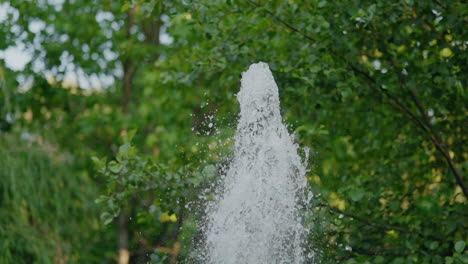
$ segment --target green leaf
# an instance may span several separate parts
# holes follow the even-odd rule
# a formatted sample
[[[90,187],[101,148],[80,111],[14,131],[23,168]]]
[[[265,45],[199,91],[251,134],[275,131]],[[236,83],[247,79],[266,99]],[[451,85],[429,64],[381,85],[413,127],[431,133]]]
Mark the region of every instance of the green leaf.
[[[385,259],[385,258],[381,256],[377,256],[374,261],[376,264],[384,263]]]
[[[107,196],[103,195],[102,194],[99,198],[95,199],[95,203],[100,203],[105,202],[108,198]]]
[[[101,160],[97,157],[96,156],[92,156],[91,159],[95,164],[97,164],[101,162]]]
[[[113,219],[113,216],[109,213],[107,212],[103,212],[100,216],[101,220],[103,221],[104,225],[107,225],[111,223]]]
[[[457,242],[456,242],[454,247],[456,251],[460,253],[463,252],[463,251],[465,247],[465,242],[461,240]]]
[[[440,56],[445,57],[449,57],[453,56],[453,53],[451,49],[449,48],[445,48],[443,49],[439,52]]]
[[[115,173],[119,173],[121,171],[122,167],[122,165],[121,164],[116,162],[117,161],[111,161],[110,163],[109,161],[108,167],[111,172]]]
[[[434,241],[430,243],[429,247],[431,250],[435,250],[439,245],[440,244],[436,241]]]
[[[121,138],[123,138],[123,142],[126,143],[130,143],[133,139],[137,131],[136,129],[133,129],[129,131]]]
[[[124,143],[126,144],[121,145],[117,154],[117,160],[121,162],[123,160],[128,158],[129,156],[129,150],[131,149],[131,145],[128,143]]]
[[[126,12],[130,7],[130,2],[126,2],[121,6],[121,10],[119,11],[123,12]]]
[[[445,258],[445,264],[452,264],[453,262],[453,258],[448,256],[446,257]]]
[[[356,202],[361,200],[364,196],[365,193],[363,189],[359,188],[355,188],[357,189],[352,189],[349,193],[351,199]]]
[[[98,157],[94,156],[92,156],[91,159],[94,164],[95,167],[99,173],[103,173],[105,168],[105,163],[106,163],[105,159],[99,159]]]

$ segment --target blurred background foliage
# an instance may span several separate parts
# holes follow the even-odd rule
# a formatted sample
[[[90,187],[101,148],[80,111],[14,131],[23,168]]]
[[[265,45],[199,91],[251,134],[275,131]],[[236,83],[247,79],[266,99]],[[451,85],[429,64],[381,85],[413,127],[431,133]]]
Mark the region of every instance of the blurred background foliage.
[[[268,62],[279,85],[283,117],[300,145],[311,147],[309,182],[316,198],[305,220],[312,230],[310,245],[317,251],[316,263],[468,263],[467,239],[468,222],[467,79],[468,4],[464,1],[414,0],[384,1],[271,0],[212,0],[206,1],[110,0],[0,1],[0,263],[183,263],[191,261],[200,237],[196,222],[199,213],[200,195],[215,182],[219,169],[228,162],[238,107],[236,97],[241,73],[253,62]]]

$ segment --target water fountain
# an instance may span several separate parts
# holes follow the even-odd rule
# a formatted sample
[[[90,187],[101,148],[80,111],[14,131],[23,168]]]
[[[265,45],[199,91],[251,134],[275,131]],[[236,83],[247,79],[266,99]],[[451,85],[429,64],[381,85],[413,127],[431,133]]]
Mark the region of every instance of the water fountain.
[[[222,179],[215,201],[207,206],[205,225],[205,244],[201,262],[209,264],[230,264],[239,263],[248,264],[301,263],[309,262],[311,255],[306,255],[304,249],[304,238],[308,230],[303,226],[301,214],[307,202],[307,184],[305,176],[307,166],[298,154],[299,148],[283,123],[280,113],[280,104],[277,86],[267,63],[252,64],[242,76],[240,92],[236,95],[240,104],[240,113],[235,140],[234,158]]]

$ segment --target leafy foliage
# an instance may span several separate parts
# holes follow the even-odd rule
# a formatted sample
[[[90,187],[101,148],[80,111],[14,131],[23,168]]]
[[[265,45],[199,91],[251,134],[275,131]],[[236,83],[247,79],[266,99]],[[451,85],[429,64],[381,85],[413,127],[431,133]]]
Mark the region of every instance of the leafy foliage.
[[[70,177],[69,169],[70,161],[68,156],[57,151],[52,145],[42,146],[9,136],[1,139],[0,159],[0,198],[0,242],[0,263],[50,263],[85,262],[93,260],[92,246],[96,240],[94,233],[100,228],[99,220],[92,215],[97,209],[93,202],[92,197],[96,195],[96,191],[93,187],[83,190],[80,186],[89,184],[90,180],[87,176],[75,177]]]
[[[173,262],[190,258],[192,240],[199,239],[194,212],[185,208],[189,201],[196,201],[201,190],[212,184],[217,167],[227,163],[235,125],[240,74],[251,62],[268,61],[280,88],[283,116],[301,145],[311,147],[311,170],[307,177],[315,194],[314,209],[307,215],[307,221],[314,230],[309,243],[318,248],[321,263],[467,263],[467,5],[464,1],[344,1],[312,0],[154,1],[64,1],[63,5],[40,1],[9,1],[7,17],[0,25],[0,50],[20,42],[31,51],[31,61],[19,72],[0,60],[0,148],[10,154],[0,158],[13,171],[20,170],[22,174],[8,174],[8,181],[2,181],[2,192],[18,196],[31,191],[31,199],[0,203],[1,221],[21,225],[20,233],[0,228],[6,256],[4,262],[30,262],[31,258],[50,264],[59,253],[50,251],[33,233],[42,230],[24,219],[23,207],[38,213],[33,217],[41,224],[49,216],[41,211],[38,201],[47,199],[48,190],[64,179],[54,173],[56,163],[43,172],[51,177],[40,177],[44,193],[13,185],[11,175],[21,175],[30,185],[36,173],[22,170],[35,159],[13,156],[7,140],[27,133],[59,148],[46,156],[65,153],[73,158],[71,163],[61,163],[68,180],[82,186],[68,191],[99,202],[100,213],[92,205],[81,207],[65,200],[61,214],[52,226],[69,223],[68,230],[84,235],[80,230],[100,214],[105,225],[95,225],[99,241],[95,250],[79,246],[84,245],[81,237],[71,237],[52,227],[55,245],[73,245],[81,249],[81,255],[62,249],[69,256],[68,262],[113,260],[118,256],[114,246],[121,235],[120,216],[124,212],[132,263]],[[75,72],[80,77],[75,85],[65,77]],[[32,153],[43,153],[44,146],[26,147]],[[99,89],[93,78],[106,81]],[[132,128],[139,128],[132,141]]]

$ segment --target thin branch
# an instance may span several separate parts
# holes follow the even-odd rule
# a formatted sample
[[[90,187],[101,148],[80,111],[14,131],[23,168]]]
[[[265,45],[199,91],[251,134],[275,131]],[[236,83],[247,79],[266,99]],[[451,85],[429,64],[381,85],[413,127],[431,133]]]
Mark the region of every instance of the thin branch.
[[[415,231],[412,231],[406,228],[400,226],[388,225],[390,224],[377,223],[372,221],[367,218],[355,215],[355,214],[348,212],[346,212],[337,208],[326,203],[319,203],[318,206],[323,208],[327,208],[332,211],[339,214],[349,217],[355,220],[373,227],[385,230],[395,230],[404,233],[412,233],[418,235],[419,237],[427,239],[428,238],[439,241],[443,242],[447,241],[443,238],[442,238]]]
[[[292,31],[297,33],[301,35],[305,38],[312,41],[316,41],[316,39],[306,34],[305,33],[305,32],[299,30],[282,19],[274,14],[274,13],[266,9],[264,9],[264,11],[276,20]],[[245,0],[255,7],[258,8],[262,7],[262,6],[254,1],[250,0]]]
[[[328,204],[322,203],[321,202],[318,206],[327,208],[334,212],[338,213],[343,215],[354,219],[360,222],[367,224],[367,225],[375,227],[386,230],[395,230],[406,233],[410,233],[411,231],[407,229],[402,227],[389,225],[385,224],[377,223],[371,221],[367,218],[361,217],[351,213],[343,211],[339,209]]]
[[[365,77],[368,82],[372,85],[376,86],[377,87],[379,92],[390,99],[390,101],[394,103],[400,110],[408,115],[423,131],[428,132],[428,130],[423,121],[414,113],[399,100],[391,94],[388,91],[388,90],[381,85],[379,85],[377,81],[368,74],[350,63],[346,61],[346,62],[351,69],[356,73]]]
[[[434,0],[436,4],[440,6],[441,8],[446,9],[446,6],[439,0]]]
[[[450,155],[450,151],[448,150],[446,145],[443,141],[435,127],[432,124],[426,110],[425,109],[416,94],[412,89],[408,89],[411,97],[413,101],[419,110],[421,115],[425,121],[426,125],[430,130],[432,134],[430,138],[436,147],[443,155],[450,167],[458,184],[461,188],[466,198],[468,198],[468,190],[463,180],[462,174],[458,169],[455,163]]]
[[[399,74],[398,73],[398,77],[400,81],[400,87],[407,90],[413,102],[416,106],[420,114],[420,118],[416,118],[419,124],[429,135],[430,140],[433,142],[437,150],[442,153],[455,177],[457,184],[461,187],[462,191],[466,198],[468,198],[468,190],[463,180],[462,174],[458,169],[455,163],[450,155],[450,152],[447,147],[436,128],[432,124],[428,113],[424,107],[413,89],[407,86],[401,85],[406,82],[404,77]],[[390,58],[390,62],[393,68],[397,68],[394,59]]]

